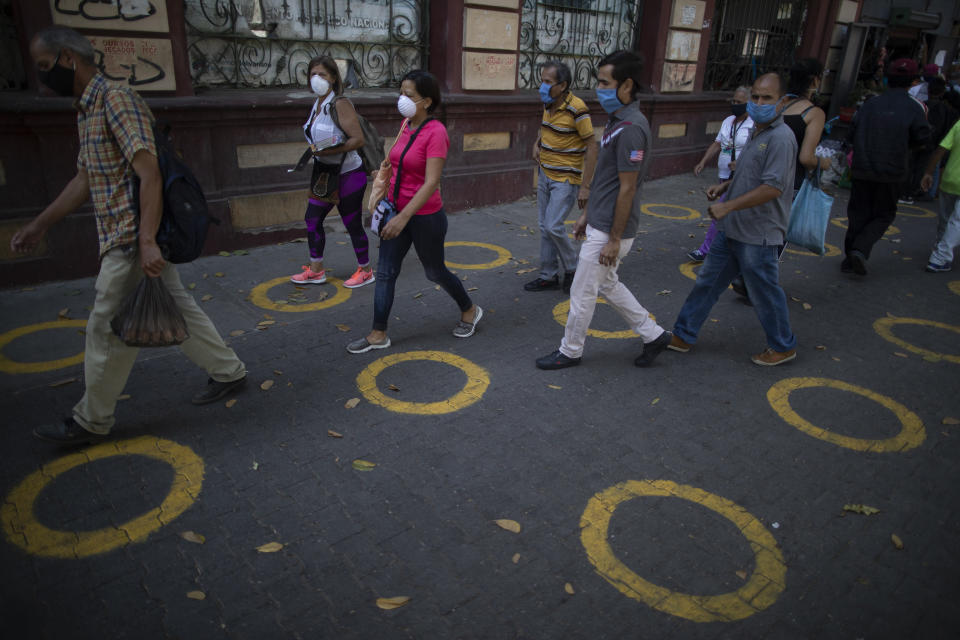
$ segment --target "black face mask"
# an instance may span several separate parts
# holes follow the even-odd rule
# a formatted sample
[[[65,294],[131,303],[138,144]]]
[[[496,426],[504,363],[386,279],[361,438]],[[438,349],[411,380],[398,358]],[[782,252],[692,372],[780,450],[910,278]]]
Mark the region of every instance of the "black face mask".
[[[731,112],[734,116],[739,117],[746,113],[746,108],[747,106],[745,102],[740,104],[731,104]]]
[[[46,71],[38,71],[39,81],[49,88],[57,94],[64,97],[68,97],[73,95],[74,82],[75,76],[75,70],[59,65],[60,55],[59,53],[52,67]]]

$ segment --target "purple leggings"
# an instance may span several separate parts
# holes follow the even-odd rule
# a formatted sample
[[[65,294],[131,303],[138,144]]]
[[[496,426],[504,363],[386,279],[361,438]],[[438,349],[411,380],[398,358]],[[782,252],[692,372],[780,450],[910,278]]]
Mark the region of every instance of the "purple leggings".
[[[362,224],[362,201],[368,178],[361,167],[340,175],[338,209],[342,220],[351,238],[358,264],[363,267],[369,264],[369,242]],[[324,219],[334,206],[332,203],[319,200],[311,197],[308,201],[305,217],[307,236],[311,260],[318,261],[323,259],[325,244],[325,234],[323,228]]]

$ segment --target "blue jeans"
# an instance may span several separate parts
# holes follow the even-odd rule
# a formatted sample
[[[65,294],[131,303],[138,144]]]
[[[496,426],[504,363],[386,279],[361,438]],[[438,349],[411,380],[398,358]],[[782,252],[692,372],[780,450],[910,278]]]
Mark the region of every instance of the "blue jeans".
[[[790,327],[786,296],[779,284],[778,245],[751,245],[727,238],[725,231],[720,231],[711,245],[710,250],[699,272],[693,289],[688,296],[675,323],[674,333],[685,342],[695,345],[698,333],[713,306],[737,275],[741,273],[754,309],[767,336],[767,345],[776,352],[784,352],[795,349],[796,339]]]
[[[576,269],[577,261],[577,252],[572,241],[568,236],[568,229],[564,223],[566,218],[576,201],[580,186],[566,182],[553,180],[547,177],[541,167],[539,171],[537,197],[539,212],[539,226],[541,234],[540,249],[540,277],[548,280]]]
[[[401,270],[403,260],[412,244],[421,262],[427,279],[441,286],[456,302],[462,312],[468,311],[473,305],[460,280],[446,267],[444,257],[444,242],[448,224],[445,213],[442,209],[433,214],[412,216],[402,232],[394,239],[381,241],[375,282],[373,330],[386,331],[390,312],[394,300],[395,282]]]

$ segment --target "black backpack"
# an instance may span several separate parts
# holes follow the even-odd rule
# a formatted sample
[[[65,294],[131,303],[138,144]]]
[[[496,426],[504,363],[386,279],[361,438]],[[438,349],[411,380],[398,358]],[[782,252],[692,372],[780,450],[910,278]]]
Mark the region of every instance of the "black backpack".
[[[163,211],[156,238],[166,260],[177,264],[191,262],[201,255],[210,223],[219,224],[219,220],[209,214],[207,203],[201,187],[191,170],[185,165],[177,153],[169,136],[170,126],[161,127],[156,122],[152,127],[156,144],[158,163],[162,178]],[[139,179],[135,179],[135,199],[139,205]]]
[[[362,160],[364,172],[368,174],[378,171],[385,157],[384,146],[384,140],[376,128],[363,116],[357,113],[357,118],[364,137],[364,145],[357,152]],[[336,109],[336,102],[342,99],[350,100],[343,96],[337,96],[330,102],[330,115],[335,125],[343,132]]]

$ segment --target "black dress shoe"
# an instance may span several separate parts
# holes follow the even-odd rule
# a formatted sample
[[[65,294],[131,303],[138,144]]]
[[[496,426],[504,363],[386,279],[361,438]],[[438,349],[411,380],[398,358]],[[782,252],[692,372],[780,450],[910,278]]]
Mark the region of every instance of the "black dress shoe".
[[[867,275],[866,256],[861,252],[857,250],[851,250],[848,256],[853,272],[862,276]]]
[[[853,273],[853,268],[850,259],[845,257],[841,262],[840,269],[842,273]]]
[[[665,350],[672,343],[673,334],[668,331],[664,331],[658,338],[644,345],[642,353],[636,358],[634,364],[638,367],[648,367],[652,365],[657,356]]]
[[[524,290],[529,291],[537,291],[552,290],[560,288],[560,283],[557,277],[547,280],[539,277],[534,280],[529,282],[524,285]]]
[[[540,358],[536,359],[536,366],[541,369],[548,370],[555,370],[575,366],[580,364],[582,358],[571,358],[566,356],[558,350],[548,355]]]
[[[575,271],[570,271],[565,273],[562,287],[564,294],[569,295],[571,288],[575,275]]]
[[[243,387],[246,383],[246,375],[238,380],[227,382],[220,382],[212,379],[208,379],[206,388],[192,398],[193,405],[202,405],[220,400]]]
[[[64,445],[78,445],[99,443],[107,438],[107,434],[96,434],[85,429],[70,416],[59,423],[36,428],[32,433],[39,439]]]

